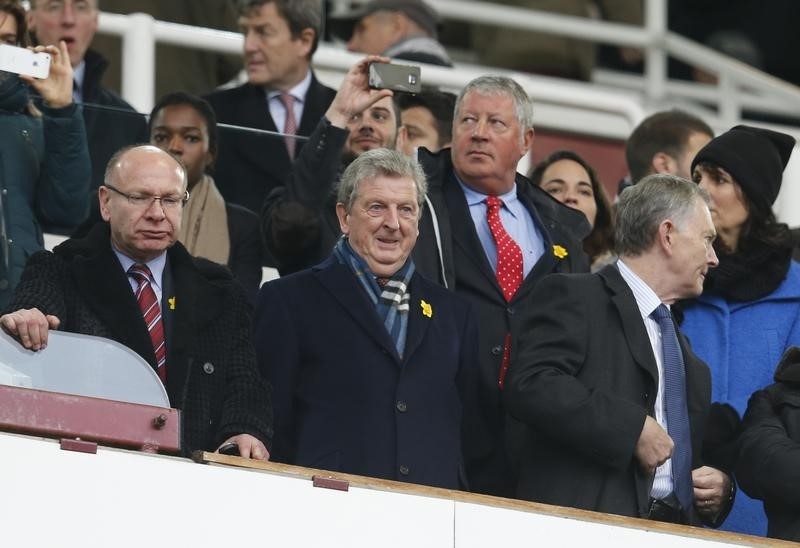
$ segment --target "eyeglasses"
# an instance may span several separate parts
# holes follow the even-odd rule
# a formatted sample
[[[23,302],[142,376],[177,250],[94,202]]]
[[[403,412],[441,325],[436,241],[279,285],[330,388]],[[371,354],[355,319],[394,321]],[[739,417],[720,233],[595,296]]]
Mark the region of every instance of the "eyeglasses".
[[[150,207],[156,201],[160,202],[161,206],[164,210],[174,210],[184,206],[188,201],[190,196],[188,190],[184,192],[184,195],[180,197],[174,196],[159,196],[132,194],[126,193],[119,190],[106,182],[104,186],[114,192],[126,198],[129,204],[136,207]]]

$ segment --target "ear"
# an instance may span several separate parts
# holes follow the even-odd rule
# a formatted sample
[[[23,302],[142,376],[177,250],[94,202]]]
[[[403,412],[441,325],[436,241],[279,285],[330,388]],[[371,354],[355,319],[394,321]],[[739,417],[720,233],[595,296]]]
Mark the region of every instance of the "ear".
[[[98,196],[100,211],[102,217],[104,221],[109,222],[111,217],[109,204],[110,198],[110,191],[104,186],[100,186],[98,189]]]
[[[35,24],[35,18],[33,14],[33,10],[37,8],[32,6],[26,13],[25,18],[26,16],[26,21],[29,32],[34,33],[36,29]]]
[[[310,28],[304,28],[299,34],[296,40],[300,44],[300,48],[299,52],[302,57],[308,58],[312,49],[316,33],[317,32]]]
[[[410,156],[412,151],[407,150],[408,146],[407,137],[407,131],[406,127],[401,125],[397,132],[397,136],[395,146],[395,150],[403,153]]]
[[[675,235],[677,229],[675,225],[670,219],[662,221],[658,229],[658,244],[661,249],[667,256],[671,256],[674,252],[675,246]]]
[[[652,157],[651,164],[651,168],[654,173],[664,173],[671,174],[677,172],[677,161],[671,156],[663,152],[658,152]]]
[[[523,156],[531,150],[534,140],[535,133],[533,128],[530,128],[523,133],[520,154]]]
[[[336,211],[337,217],[339,221],[341,231],[344,235],[348,235],[349,233],[348,213],[347,212],[344,204],[340,202],[336,203]]]

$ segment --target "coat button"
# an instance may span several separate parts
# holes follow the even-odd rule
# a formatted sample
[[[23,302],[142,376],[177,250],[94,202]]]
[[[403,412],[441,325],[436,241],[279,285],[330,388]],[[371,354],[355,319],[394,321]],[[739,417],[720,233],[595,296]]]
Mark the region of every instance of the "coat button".
[[[203,364],[203,369],[206,374],[213,374],[215,369],[214,365],[210,362],[207,362]]]
[[[643,395],[643,399],[645,402],[648,401],[649,395],[650,394],[646,393]]]
[[[8,190],[5,188],[2,189],[2,194],[5,195],[9,194],[8,193]]]
[[[507,309],[507,313],[510,315],[514,315],[515,313],[515,309],[512,307],[508,307]]]
[[[403,413],[407,411],[407,406],[406,402],[402,401],[397,401],[396,408],[399,412]]]
[[[503,347],[499,345],[498,345],[491,348],[490,353],[495,356],[498,356],[502,354]]]
[[[408,466],[404,465],[402,465],[399,467],[399,471],[401,475],[406,476],[409,474],[409,470]]]

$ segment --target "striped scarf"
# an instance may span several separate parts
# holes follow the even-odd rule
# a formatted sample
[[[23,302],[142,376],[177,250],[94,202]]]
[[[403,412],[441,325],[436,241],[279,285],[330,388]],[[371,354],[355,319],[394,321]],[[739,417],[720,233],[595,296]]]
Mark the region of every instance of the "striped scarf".
[[[373,304],[387,331],[394,341],[398,354],[402,359],[406,339],[410,294],[408,290],[408,286],[415,270],[413,260],[409,257],[404,265],[381,287],[366,263],[359,255],[354,252],[347,239],[344,235],[336,244],[333,253],[340,263],[348,266],[354,274]]]

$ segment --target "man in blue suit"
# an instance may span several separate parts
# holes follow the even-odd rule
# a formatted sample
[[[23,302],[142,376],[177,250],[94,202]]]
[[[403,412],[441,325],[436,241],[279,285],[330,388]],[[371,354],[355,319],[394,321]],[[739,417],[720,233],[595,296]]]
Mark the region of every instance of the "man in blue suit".
[[[410,254],[415,244],[426,191],[425,176],[416,161],[392,150],[376,149],[361,154],[344,172],[338,191],[337,215],[343,235],[329,258],[318,266],[266,284],[259,295],[254,325],[259,367],[273,385],[275,431],[272,460],[323,469],[448,488],[465,488],[461,436],[462,428],[479,428],[475,393],[478,373],[477,322],[467,302],[417,274]]]

